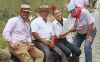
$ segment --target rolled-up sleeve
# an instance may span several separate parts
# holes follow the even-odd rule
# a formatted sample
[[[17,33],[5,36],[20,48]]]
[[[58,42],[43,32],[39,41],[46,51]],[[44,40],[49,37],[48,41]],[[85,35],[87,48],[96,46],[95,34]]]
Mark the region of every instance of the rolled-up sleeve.
[[[95,20],[89,12],[88,10],[84,9],[83,8],[82,13],[87,21],[85,21],[89,24],[88,25],[95,22]]]
[[[4,30],[3,31],[2,35],[5,41],[11,41],[12,40],[11,35],[14,28],[15,26],[16,28],[15,24],[16,26],[15,21],[11,21],[13,20],[11,19],[10,18],[5,26]]]

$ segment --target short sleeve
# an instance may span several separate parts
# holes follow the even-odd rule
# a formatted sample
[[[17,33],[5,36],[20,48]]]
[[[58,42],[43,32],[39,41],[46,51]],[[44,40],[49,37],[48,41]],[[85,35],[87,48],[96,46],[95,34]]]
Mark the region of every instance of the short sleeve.
[[[83,9],[82,12],[83,16],[84,14],[84,18],[85,18],[88,25],[94,22],[95,22],[95,20],[92,16],[87,9]]]

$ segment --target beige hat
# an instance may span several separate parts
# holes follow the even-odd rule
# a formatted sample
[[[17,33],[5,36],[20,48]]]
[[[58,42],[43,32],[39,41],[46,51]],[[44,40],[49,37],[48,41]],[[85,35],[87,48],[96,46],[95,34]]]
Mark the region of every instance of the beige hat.
[[[21,11],[19,10],[31,12],[30,9],[30,5],[28,4],[21,4],[21,8],[22,9],[18,10],[15,11],[17,12]]]
[[[42,7],[41,5],[39,9],[38,7],[35,11],[37,13],[38,13],[42,10],[48,10],[50,14],[51,12],[52,14],[52,10],[47,6],[49,5],[42,5]]]

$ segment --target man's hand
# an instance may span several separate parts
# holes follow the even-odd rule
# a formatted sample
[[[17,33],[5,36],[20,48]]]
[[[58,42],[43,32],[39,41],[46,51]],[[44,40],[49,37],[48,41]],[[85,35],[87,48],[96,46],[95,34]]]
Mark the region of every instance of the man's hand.
[[[44,40],[46,39],[42,40],[42,41],[45,45],[49,45],[49,40]]]
[[[77,30],[79,30],[83,29],[83,26],[82,25],[78,25],[77,28]]]
[[[30,47],[32,43],[30,42],[28,42],[28,46]]]
[[[93,40],[94,39],[90,36],[86,36],[87,39],[91,44]]]
[[[73,32],[77,31],[77,29],[73,27],[69,29],[68,32]]]
[[[17,43],[13,43],[9,46],[12,48],[16,50],[17,50],[19,45],[21,44]]]
[[[29,50],[34,50],[35,46],[33,43],[29,42],[28,41],[29,46]]]
[[[50,40],[49,41],[49,46],[50,48],[54,47],[54,43]]]

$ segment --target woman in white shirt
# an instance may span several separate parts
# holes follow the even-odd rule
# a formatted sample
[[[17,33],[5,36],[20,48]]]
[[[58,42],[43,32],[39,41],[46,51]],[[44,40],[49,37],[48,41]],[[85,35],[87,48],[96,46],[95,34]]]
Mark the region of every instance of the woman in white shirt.
[[[78,56],[80,56],[81,52],[81,50],[80,49],[69,42],[67,40],[65,36],[69,33],[69,31],[63,32],[63,22],[66,21],[66,18],[62,18],[62,15],[60,10],[56,8],[56,9],[53,10],[53,14],[55,18],[55,19],[52,23],[52,24],[54,31],[56,38],[57,36],[57,40],[56,44],[65,54],[67,58],[69,58],[71,53],[73,53],[73,57],[74,59]]]

